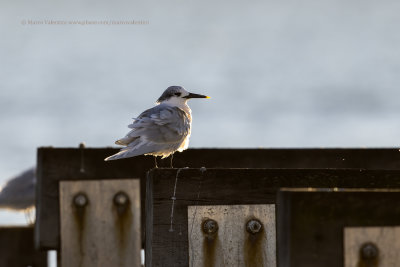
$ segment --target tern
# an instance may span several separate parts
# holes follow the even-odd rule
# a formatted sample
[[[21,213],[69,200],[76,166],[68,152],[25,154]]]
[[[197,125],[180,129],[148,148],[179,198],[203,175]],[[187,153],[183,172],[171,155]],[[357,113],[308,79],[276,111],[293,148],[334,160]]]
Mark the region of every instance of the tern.
[[[171,156],[171,169],[172,167],[172,160],[173,154],[177,151],[181,152],[189,147],[189,138],[191,134],[191,125],[192,121],[191,110],[187,103],[190,98],[211,98],[204,95],[190,93],[180,86],[169,86],[158,99],[155,106],[142,112],[137,118],[133,118],[133,123],[127,126],[131,129],[126,136],[116,141],[115,144],[124,146],[119,152],[106,158],[105,161],[113,160],[141,155],[151,155],[155,157],[155,167],[157,167],[157,156],[164,158]]]

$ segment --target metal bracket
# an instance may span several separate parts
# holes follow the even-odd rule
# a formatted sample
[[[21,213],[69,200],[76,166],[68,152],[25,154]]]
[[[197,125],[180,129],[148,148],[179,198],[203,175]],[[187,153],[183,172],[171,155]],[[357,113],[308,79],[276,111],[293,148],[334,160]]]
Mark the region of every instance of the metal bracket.
[[[356,266],[371,267],[387,267],[398,266],[400,259],[400,254],[398,253],[400,250],[400,226],[394,227],[344,227],[344,267],[352,267]]]
[[[140,227],[140,181],[135,179],[72,181],[60,181],[61,254],[61,266],[66,267],[86,267],[101,266],[140,267],[141,236]]]
[[[189,260],[189,267],[218,266],[228,266],[232,267],[247,266],[261,266],[276,267],[276,241],[275,218],[275,205],[271,204],[269,205],[237,205],[205,206],[188,206],[188,213]]]

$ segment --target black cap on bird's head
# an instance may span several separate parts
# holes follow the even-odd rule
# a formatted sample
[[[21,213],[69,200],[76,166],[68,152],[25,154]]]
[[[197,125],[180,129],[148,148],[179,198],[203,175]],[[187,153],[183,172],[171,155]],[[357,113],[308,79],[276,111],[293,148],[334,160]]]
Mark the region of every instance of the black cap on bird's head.
[[[160,103],[167,100],[171,99],[172,97],[181,98],[186,101],[191,98],[210,98],[210,97],[203,95],[191,93],[187,92],[183,87],[179,86],[171,86],[167,88],[159,98],[156,103]]]

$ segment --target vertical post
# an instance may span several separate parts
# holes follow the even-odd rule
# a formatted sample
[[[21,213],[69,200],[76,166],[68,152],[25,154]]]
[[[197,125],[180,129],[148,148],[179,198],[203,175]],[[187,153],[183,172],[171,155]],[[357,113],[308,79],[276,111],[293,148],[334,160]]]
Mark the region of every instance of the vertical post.
[[[141,238],[140,225],[140,180],[126,179],[119,180],[77,181],[60,181],[60,207],[61,229],[61,259],[62,267],[91,267],[97,266],[140,267]]]
[[[0,266],[15,267],[28,266],[43,267],[47,267],[47,253],[44,251],[39,251],[35,250],[34,245],[33,239],[34,235],[33,231],[33,227],[29,226],[2,226],[0,229]]]

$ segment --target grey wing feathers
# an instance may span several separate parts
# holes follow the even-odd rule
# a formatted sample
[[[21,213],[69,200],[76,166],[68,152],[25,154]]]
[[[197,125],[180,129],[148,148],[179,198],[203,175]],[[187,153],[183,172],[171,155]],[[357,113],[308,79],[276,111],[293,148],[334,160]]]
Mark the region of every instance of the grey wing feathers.
[[[190,115],[186,114],[182,109],[161,104],[145,111],[136,118],[132,124],[127,126],[132,129],[126,136],[116,141],[116,144],[127,146],[118,153],[104,160],[111,160],[139,155],[158,151],[162,145],[168,145],[180,142],[190,133]]]
[[[149,141],[157,143],[167,143],[180,141],[184,135],[188,133],[189,129],[188,128],[189,119],[184,111],[176,107],[167,106],[161,104],[145,111],[131,124],[127,126],[132,129],[126,136],[118,141],[126,145],[133,141],[140,136],[144,136]]]
[[[131,137],[127,135],[127,136],[116,141],[115,140],[115,144],[120,145],[127,145],[132,142],[138,138],[140,137]]]
[[[116,160],[118,159],[131,157],[145,154],[155,152],[159,146],[157,144],[153,143],[151,144],[144,144],[130,145],[124,148],[119,152],[111,156],[106,158],[105,161],[112,160]]]

